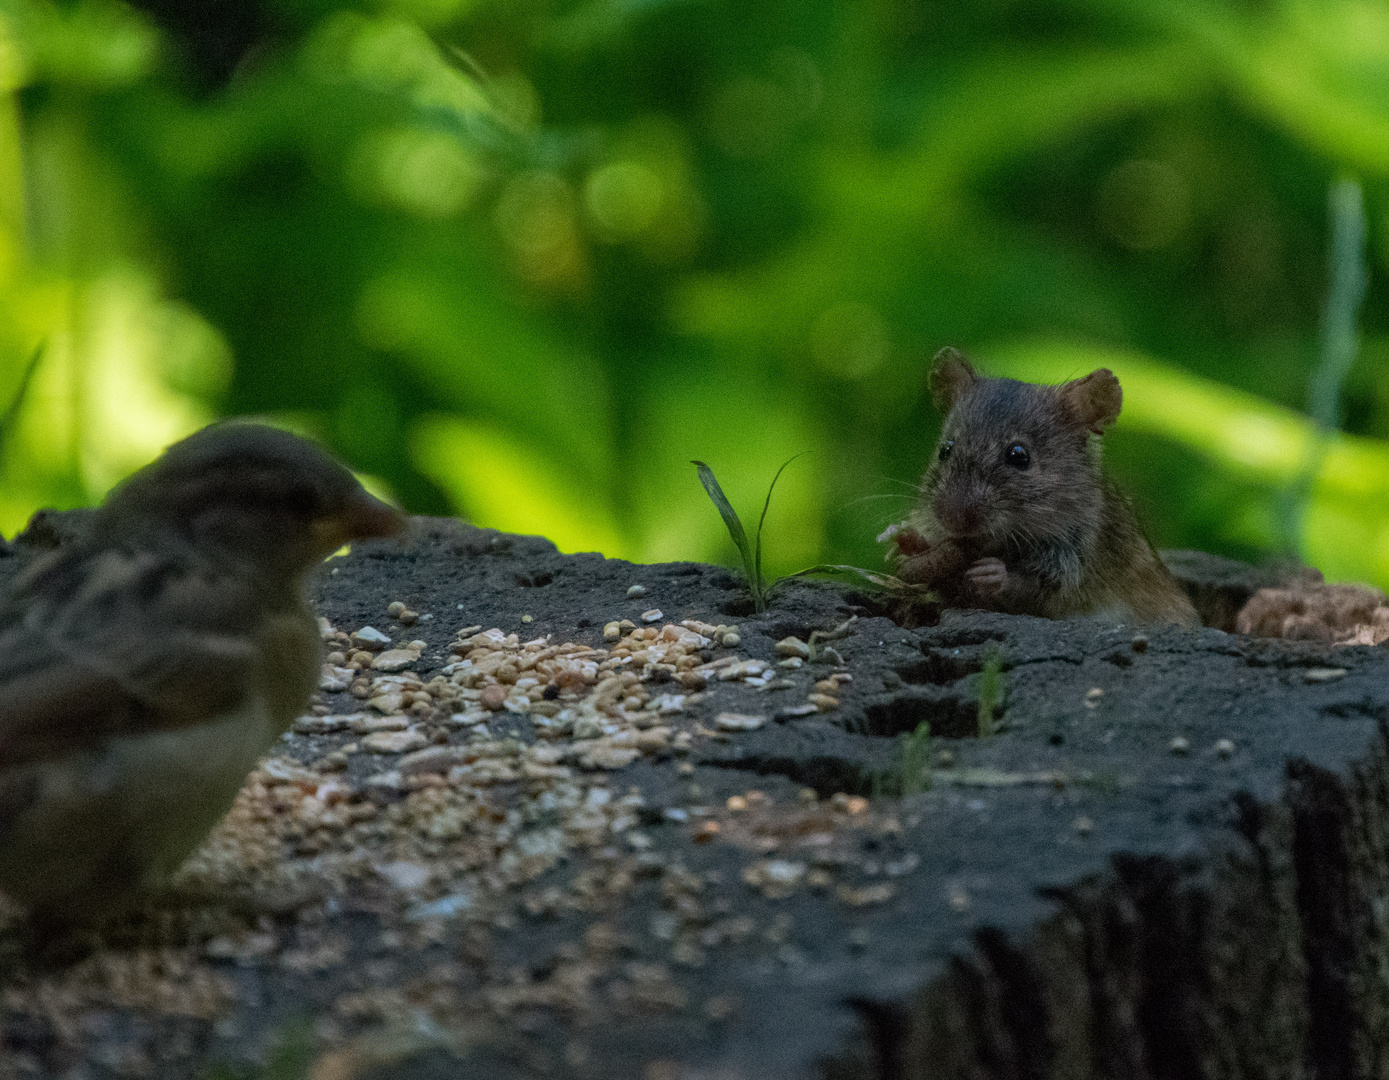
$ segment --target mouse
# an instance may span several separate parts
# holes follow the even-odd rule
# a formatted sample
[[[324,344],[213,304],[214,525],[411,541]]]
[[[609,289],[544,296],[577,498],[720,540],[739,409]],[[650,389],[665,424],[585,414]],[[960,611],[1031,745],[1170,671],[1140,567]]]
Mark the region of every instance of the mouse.
[[[1121,413],[1122,393],[1118,378],[1106,368],[1057,386],[982,376],[957,349],[946,347],[935,356],[927,382],[933,403],[945,417],[940,438],[920,488],[923,497],[905,521],[888,529],[880,538],[893,543],[888,556],[900,580],[932,589],[946,605],[1055,618],[1091,616],[1132,624],[1200,626],[1197,611],[1141,530],[1129,500],[1101,468],[1102,435]]]

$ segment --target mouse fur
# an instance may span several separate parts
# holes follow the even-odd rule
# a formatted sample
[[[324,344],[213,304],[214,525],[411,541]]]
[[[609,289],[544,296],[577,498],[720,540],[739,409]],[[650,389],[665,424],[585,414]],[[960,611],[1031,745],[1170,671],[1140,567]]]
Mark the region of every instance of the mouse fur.
[[[921,485],[923,499],[904,524],[891,532],[895,545],[891,553],[899,578],[933,588],[948,605],[1058,618],[1092,616],[1140,624],[1200,625],[1195,609],[1141,531],[1128,499],[1101,470],[1101,434],[1119,415],[1123,398],[1118,379],[1106,368],[1056,387],[980,376],[961,353],[947,347],[936,356],[928,381],[933,402],[946,418],[934,457]]]

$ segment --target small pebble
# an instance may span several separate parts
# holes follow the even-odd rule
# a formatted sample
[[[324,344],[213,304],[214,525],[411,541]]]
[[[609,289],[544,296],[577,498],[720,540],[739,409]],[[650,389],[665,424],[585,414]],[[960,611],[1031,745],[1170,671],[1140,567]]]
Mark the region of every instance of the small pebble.
[[[630,598],[635,599],[641,598],[646,595],[646,591],[645,587],[639,584],[634,584],[628,588],[626,595]]]
[[[936,767],[942,769],[948,769],[953,768],[956,762],[955,755],[950,749],[942,749],[936,754],[935,761]]]
[[[748,806],[748,802],[746,798],[742,796],[735,795],[729,797],[726,801],[726,807],[731,812],[742,812],[747,810]]]
[[[837,708],[839,704],[839,699],[829,694],[819,693],[812,693],[807,696],[807,701],[811,704],[815,705],[820,712],[826,712],[831,711]]]
[[[663,612],[659,609],[650,609],[641,615],[642,621],[649,623],[659,622],[664,617]]]
[[[388,615],[393,618],[397,617],[402,613],[407,610],[407,605],[401,601],[397,600],[388,604],[387,611]]]
[[[1229,758],[1234,753],[1235,745],[1231,739],[1223,738],[1216,741],[1213,748],[1216,754],[1222,758]]]
[[[622,631],[618,622],[615,621],[605,624],[603,634],[605,641],[615,641],[620,639],[622,635]]]
[[[1188,753],[1190,749],[1190,744],[1188,738],[1181,736],[1176,736],[1169,742],[1169,751],[1175,755],[1184,755]]]
[[[1131,641],[1131,647],[1133,651],[1140,654],[1146,652],[1148,645],[1148,638],[1142,634],[1136,634]]]
[[[677,773],[682,776],[689,776],[694,774],[695,770],[695,766],[690,762],[686,761],[682,761],[677,766]]]
[[[810,787],[801,787],[798,792],[798,799],[802,804],[813,805],[818,802],[818,795],[815,789]]]
[[[418,612],[411,610],[407,610],[398,615],[397,619],[402,625],[407,626],[414,625],[421,617]]]
[[[1086,694],[1084,703],[1086,707],[1092,709],[1097,707],[1104,693],[1103,689],[1097,687],[1089,690]]]
[[[506,686],[499,684],[491,684],[482,689],[480,703],[483,707],[495,711],[501,709],[506,699],[508,691]]]
[[[1094,821],[1087,816],[1081,815],[1074,819],[1072,823],[1072,827],[1077,834],[1084,836],[1092,832],[1094,828]]]
[[[758,715],[751,715],[728,712],[718,714],[715,718],[715,727],[723,731],[751,731],[762,727],[766,722],[766,717]]]
[[[721,640],[722,645],[727,648],[734,648],[741,644],[741,638],[739,634],[733,632],[729,632],[724,634]]]

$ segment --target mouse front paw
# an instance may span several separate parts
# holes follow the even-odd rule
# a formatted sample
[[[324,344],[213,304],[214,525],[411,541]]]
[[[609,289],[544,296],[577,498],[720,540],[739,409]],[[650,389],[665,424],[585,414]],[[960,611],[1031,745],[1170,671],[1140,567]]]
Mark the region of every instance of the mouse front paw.
[[[1007,582],[1008,572],[1006,566],[1002,560],[995,557],[987,557],[975,561],[965,573],[965,578],[973,589],[983,596],[991,596],[997,594]]]

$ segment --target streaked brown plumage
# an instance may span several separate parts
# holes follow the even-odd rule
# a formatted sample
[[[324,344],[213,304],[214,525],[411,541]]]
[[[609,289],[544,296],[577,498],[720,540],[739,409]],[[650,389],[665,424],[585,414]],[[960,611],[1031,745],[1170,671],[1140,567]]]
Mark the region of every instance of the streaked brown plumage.
[[[170,875],[225,812],[255,761],[288,726],[314,689],[322,651],[316,624],[302,593],[306,572],[349,539],[388,535],[401,529],[399,514],[364,491],[352,474],[313,443],[262,425],[227,422],[197,432],[118,487],[71,542],[38,556],[0,592],[0,889],[42,919],[68,921],[102,917],[133,905]]]

